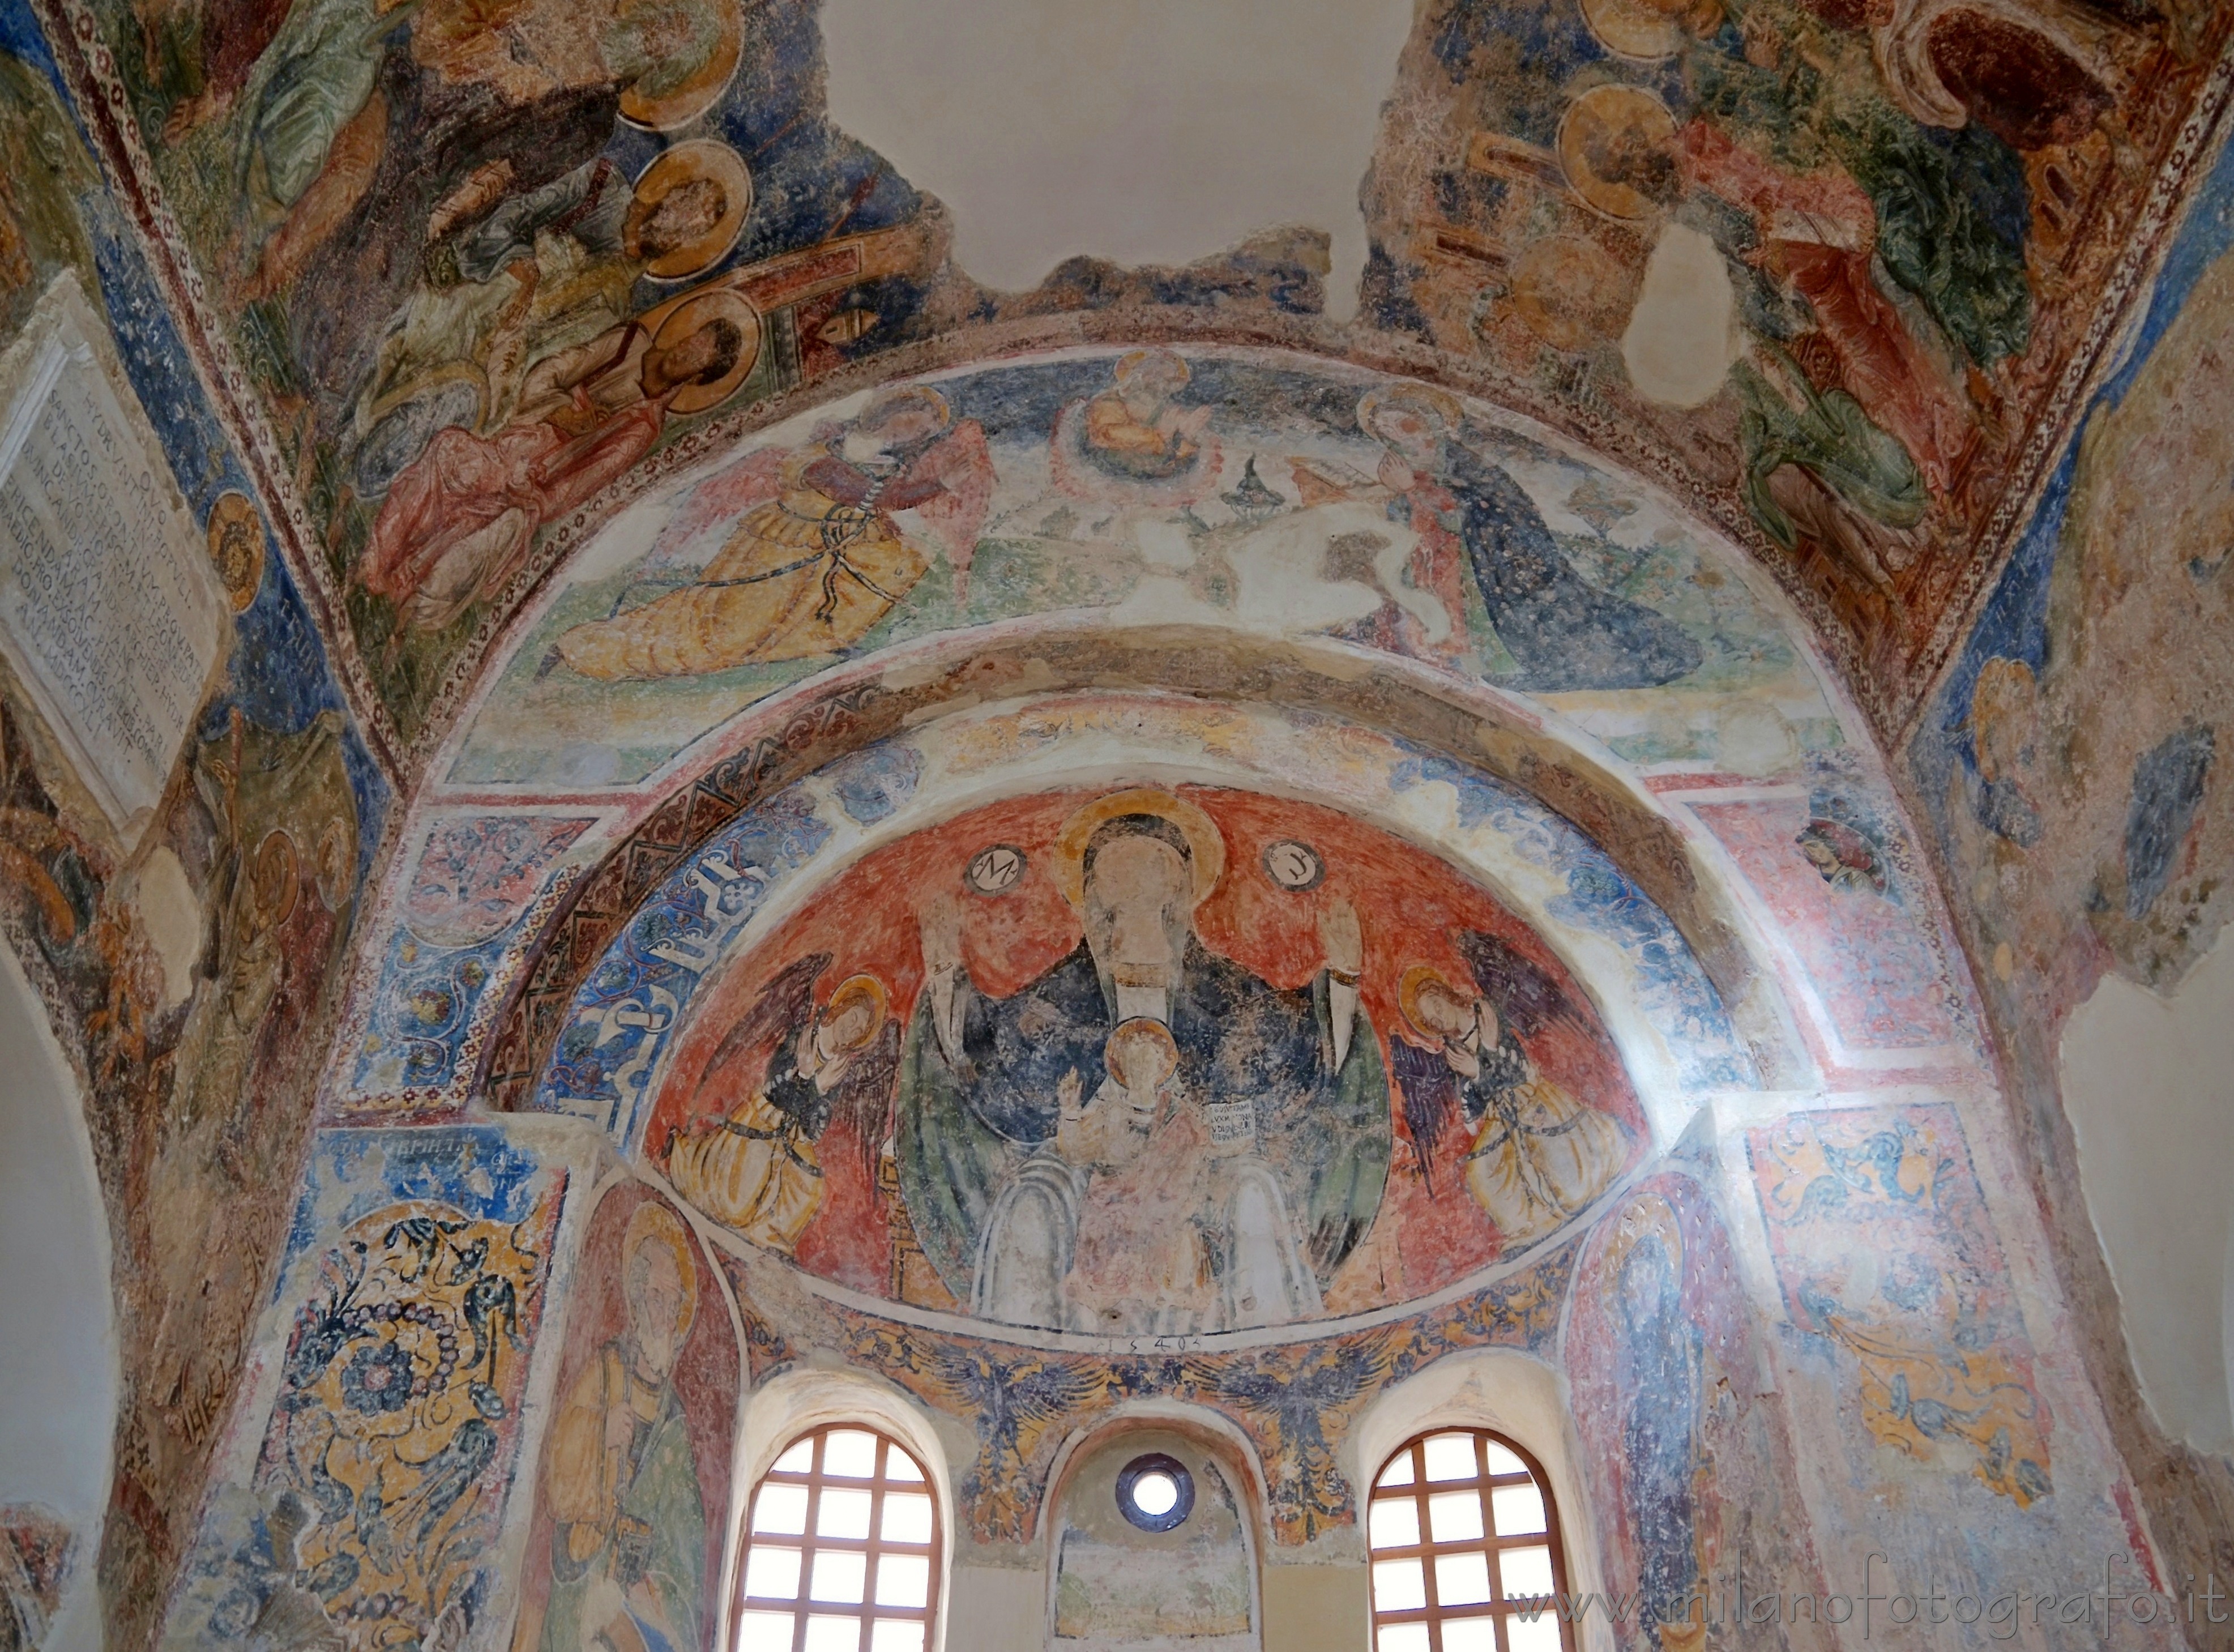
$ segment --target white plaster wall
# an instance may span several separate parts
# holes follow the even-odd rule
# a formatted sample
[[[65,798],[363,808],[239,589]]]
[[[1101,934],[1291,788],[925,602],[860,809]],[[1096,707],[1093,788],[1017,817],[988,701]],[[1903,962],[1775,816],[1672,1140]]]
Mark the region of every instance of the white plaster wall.
[[[1543,1472],[1556,1513],[1565,1565],[1567,1591],[1577,1596],[1604,1591],[1597,1538],[1599,1528],[1584,1485],[1582,1453],[1574,1425],[1571,1398],[1564,1375],[1532,1355],[1511,1349],[1488,1348],[1448,1355],[1382,1393],[1354,1424],[1342,1447],[1342,1468],[1362,1499],[1396,1447],[1416,1434],[1443,1427],[1486,1428],[1512,1440],[1534,1457]],[[1614,1652],[1610,1622],[1599,1616],[1586,1618],[1579,1634],[1584,1652]]]
[[[1333,236],[1328,309],[1339,320],[1354,314],[1366,245],[1358,193],[1373,151],[1380,110],[1412,21],[1411,0],[828,0],[822,10],[831,118],[953,210],[957,261],[974,278],[1001,290],[1031,289],[1061,259],[1084,252],[1131,264],[1181,264],[1215,254],[1266,228],[1305,224]]]
[[[42,1503],[69,1522],[78,1534],[71,1584],[42,1644],[44,1652],[77,1652],[102,1644],[93,1562],[109,1489],[119,1370],[111,1303],[108,1234],[75,1080],[47,1023],[44,1010],[12,953],[0,945],[0,1504]]]
[[[2062,1096],[2078,1141],[2082,1191],[2118,1288],[2128,1344],[2145,1396],[2166,1432],[2205,1452],[2234,1450],[2234,950],[2220,946],[2199,963],[2169,999],[2114,976],[2106,978],[2066,1025],[2061,1052]]]

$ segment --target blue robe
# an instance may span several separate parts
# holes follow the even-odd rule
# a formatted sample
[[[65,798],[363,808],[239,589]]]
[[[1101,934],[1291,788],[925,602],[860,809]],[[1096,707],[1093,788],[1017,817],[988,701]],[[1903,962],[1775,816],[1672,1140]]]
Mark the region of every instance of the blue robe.
[[[1257,1149],[1276,1173],[1287,1209],[1303,1227],[1309,1260],[1322,1285],[1362,1238],[1379,1205],[1394,1141],[1387,1086],[1376,1035],[1361,1012],[1343,1063],[1335,1068],[1329,981],[1323,970],[1307,988],[1284,991],[1190,939],[1171,1003],[1171,1029],[1180,1056],[1177,1082],[1199,1104],[1253,1100]],[[1057,1132],[1059,1081],[1074,1072],[1088,1096],[1103,1082],[1105,1045],[1116,1023],[1113,996],[1084,944],[1014,996],[992,1000],[960,980],[962,1070],[950,1064],[937,1037],[929,993],[919,1002],[903,1061],[896,1144],[903,1198],[927,1257],[958,1300],[970,1301],[979,1239],[993,1204],[1020,1164]]]
[[[1696,670],[1704,658],[1701,643],[1673,620],[1650,609],[1591,584],[1574,571],[1529,495],[1501,468],[1459,444],[1448,444],[1440,480],[1456,497],[1460,517],[1456,527],[1493,628],[1520,669],[1506,685],[1541,693],[1658,687]]]

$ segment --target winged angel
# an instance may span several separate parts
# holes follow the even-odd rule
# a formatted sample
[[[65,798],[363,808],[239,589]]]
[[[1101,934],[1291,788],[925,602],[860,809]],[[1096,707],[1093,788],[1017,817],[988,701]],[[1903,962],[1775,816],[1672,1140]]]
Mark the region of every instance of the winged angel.
[[[835,655],[851,648],[905,599],[944,549],[961,601],[971,552],[990,505],[995,477],[984,433],[976,420],[957,420],[944,397],[929,386],[901,386],[875,395],[848,426],[820,428],[814,441],[795,450],[765,449],[702,486],[690,508],[693,518],[743,513],[734,532],[695,581],[637,608],[578,625],[560,636],[545,663],[603,682],[700,676],[743,665]],[[936,542],[927,546],[898,519],[905,513]]]
[[[824,951],[802,957],[780,971],[715,1052],[698,1082],[702,1095],[748,1055],[769,1051],[762,1077],[745,1088],[743,1101],[725,1115],[709,1116],[670,1136],[668,1175],[679,1192],[696,1207],[756,1244],[789,1255],[826,1198],[819,1144],[833,1121],[851,1133],[865,1156],[873,1159],[889,1133],[893,1081],[899,1063],[900,1031],[880,981],[861,973],[839,982],[817,1011],[814,989],[833,958]]]
[[[1467,1191],[1497,1224],[1509,1251],[1552,1231],[1603,1192],[1626,1163],[1630,1142],[1620,1120],[1583,1103],[1542,1074],[1528,1049],[1556,1025],[1586,1041],[1593,1037],[1590,1023],[1551,974],[1495,936],[1466,929],[1451,937],[1473,977],[1461,986],[1429,965],[1415,965],[1401,978],[1398,1001],[1412,1038],[1391,1039],[1391,1055],[1415,1156],[1431,1195],[1436,1145],[1461,1122],[1476,1134],[1464,1161]]]

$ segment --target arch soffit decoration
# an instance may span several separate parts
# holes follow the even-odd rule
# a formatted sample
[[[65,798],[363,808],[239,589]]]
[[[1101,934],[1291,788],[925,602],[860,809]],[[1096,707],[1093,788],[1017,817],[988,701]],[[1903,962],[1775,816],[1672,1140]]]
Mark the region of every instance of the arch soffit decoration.
[[[517,1098],[548,1053],[551,1015],[626,911],[694,846],[757,799],[893,732],[1005,692],[1134,685],[1299,706],[1389,731],[1519,787],[1578,824],[1670,918],[1732,1012],[1763,1081],[1777,1088],[1805,1084],[1813,1066],[1765,958],[1758,924],[1716,873],[1719,851],[1656,805],[1634,770],[1542,698],[1504,692],[1477,677],[1315,637],[1239,635],[1225,627],[1115,624],[1104,611],[983,625],[880,650],[784,688],[714,726],[624,794],[594,794],[617,839],[602,865],[543,907],[561,909],[516,951],[503,1027],[478,1040],[474,1080],[501,1106]],[[415,812],[513,796],[503,788],[456,784],[463,754],[541,619],[568,585],[564,569],[549,576],[489,654],[436,762]],[[1717,535],[1686,524],[1780,632],[1851,745],[1868,737],[1822,669],[1810,635],[1762,571]],[[643,533],[643,512],[683,496],[745,450],[794,434],[842,401],[798,415],[782,430],[745,435],[691,471],[605,513],[565,566],[593,566],[628,554],[614,542]],[[1493,421],[1509,441],[1596,473],[1592,458],[1494,408],[1466,407],[1467,421]],[[1354,390],[1388,382],[1349,366],[1295,355],[1261,353],[1286,369],[1333,375]],[[948,387],[978,373],[1016,371],[1013,359],[946,369],[931,379]],[[1108,371],[1112,350],[1029,358],[1029,364],[1092,365]],[[561,788],[528,787],[517,795],[587,803]],[[1674,515],[1630,478],[1614,476],[1617,486]]]
[[[1551,711],[1486,685],[1451,683],[1422,669],[1338,644],[1282,642],[1193,628],[1128,631],[1081,625],[1015,637],[968,632],[907,647],[897,658],[875,657],[791,691],[723,733],[722,752],[674,781],[573,887],[548,924],[486,1055],[478,1083],[499,1106],[522,1100],[547,1063],[558,1013],[627,923],[693,855],[761,803],[882,743],[996,706],[1017,708],[1079,695],[1150,693],[1206,706],[1267,706],[1397,741],[1460,781],[1476,775],[1512,787],[1569,823],[1666,916],[1728,1010],[1760,1082],[1775,1089],[1804,1087],[1814,1067],[1778,981],[1757,917],[1736,892],[1720,848],[1686,827],[1599,743]],[[1195,778],[1293,790],[1269,775],[1198,763]],[[1089,780],[1091,765],[1060,765],[1051,753],[1042,785]],[[1429,827],[1398,826],[1398,831],[1444,854]],[[1133,761],[1131,779],[1153,779],[1145,756]],[[957,791],[952,808],[992,793]],[[932,819],[920,806],[908,813],[914,826]],[[842,868],[836,859],[816,869],[825,878]],[[741,944],[766,930],[757,919]],[[1035,784],[1022,774],[1010,789]]]
[[[513,939],[501,1022],[480,1044],[473,1088],[503,1107],[528,1101],[578,988],[626,927],[709,842],[782,790],[903,736],[918,740],[997,715],[1031,716],[1127,695],[1154,696],[1183,722],[1185,706],[1262,710],[1388,741],[1453,785],[1501,781],[1577,828],[1665,917],[1728,1009],[1743,1047],[1740,1087],[1798,1088],[1814,1078],[1816,1053],[1787,998],[1758,901],[1745,898],[1718,844],[1660,801],[1636,769],[1551,700],[1345,639],[1194,623],[1118,624],[1104,613],[1075,611],[970,626],[888,646],[782,686],[689,741],[631,789],[570,794],[441,783],[421,787],[417,816],[487,805],[595,804],[612,826],[594,864],[545,894],[534,924]],[[852,834],[729,937],[724,959],[742,956],[799,904],[880,843],[989,797],[1061,785],[1170,777],[1292,795],[1340,787],[1208,760],[1177,769],[1153,751],[1050,755],[1033,771],[922,791],[879,829]],[[1741,552],[1693,530],[1775,627],[1850,743],[1867,744],[1859,722],[1826,678],[1806,628]],[[452,774],[489,702],[567,584],[562,570],[493,651],[434,772]],[[1351,795],[1341,806],[1457,864],[1504,896],[1512,885],[1478,855],[1454,854],[1442,824]],[[734,449],[605,521],[567,565],[608,564],[629,552],[608,542],[643,534],[641,510],[681,496],[734,461]],[[1562,949],[1557,934],[1546,937],[1607,1018],[1626,1058],[1637,1053],[1636,1024],[1590,960]],[[1667,1062],[1630,1061],[1649,1093],[1664,1093]],[[1665,1146],[1689,1113],[1687,1107],[1656,1115],[1654,1134]],[[1301,367],[1370,386],[1372,376],[1308,360]],[[996,362],[937,375],[942,384],[1015,365]],[[1564,449],[1552,456],[1597,475],[1594,461]],[[1107,369],[1107,353],[1065,357]],[[1516,904],[1542,935],[1546,927],[1525,901]],[[394,911],[397,868],[391,865],[387,906]],[[1519,425],[1493,409],[1466,414]]]
[[[1440,748],[1266,701],[1202,701],[1160,691],[1055,691],[1051,684],[1030,697],[961,708],[919,726],[905,739],[854,747],[794,785],[763,794],[762,812],[795,799],[828,833],[794,867],[772,864],[752,880],[754,904],[705,942],[689,942],[690,996],[676,1003],[652,1061],[631,1085],[636,1107],[598,1110],[624,1152],[641,1146],[645,1103],[663,1087],[691,1016],[787,922],[871,854],[962,814],[1005,800],[1143,785],[1217,787],[1325,804],[1428,853],[1496,896],[1560,959],[1605,1022],[1663,1146],[1671,1145],[1700,1099],[1720,1089],[1764,1087],[1763,1070],[1791,1072],[1806,1056],[1788,1037],[1789,1017],[1760,957],[1748,916],[1730,897],[1709,857],[1680,837],[1647,795],[1613,793],[1677,856],[1698,911],[1721,920],[1718,937],[1745,969],[1741,982],[1767,1036],[1746,1025],[1665,909],[1617,896],[1625,911],[1598,924],[1563,902],[1571,883],[1596,871],[1637,884],[1630,869],[1531,792]],[[673,945],[656,938],[663,912],[704,896],[709,874],[724,889],[744,864],[729,846],[756,814],[749,806],[710,834],[635,907],[598,958],[578,974],[572,1018],[614,997],[598,985],[599,973]],[[879,821],[861,826],[831,798],[830,771],[841,762],[877,761],[900,749],[924,768],[911,797]],[[547,1061],[521,1106],[572,1111]],[[1657,970],[1640,966],[1628,938],[1649,930]],[[1020,745],[1024,749],[1002,762],[984,754]]]

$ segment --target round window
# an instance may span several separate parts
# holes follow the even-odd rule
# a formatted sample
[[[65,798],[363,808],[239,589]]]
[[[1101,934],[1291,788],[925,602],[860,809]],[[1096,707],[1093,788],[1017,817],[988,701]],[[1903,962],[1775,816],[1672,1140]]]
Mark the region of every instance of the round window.
[[[1196,1495],[1192,1475],[1183,1463],[1166,1453],[1151,1453],[1134,1459],[1120,1471],[1116,1482],[1116,1499],[1120,1511],[1130,1523],[1143,1530],[1159,1532],[1174,1530],[1189,1518]]]

